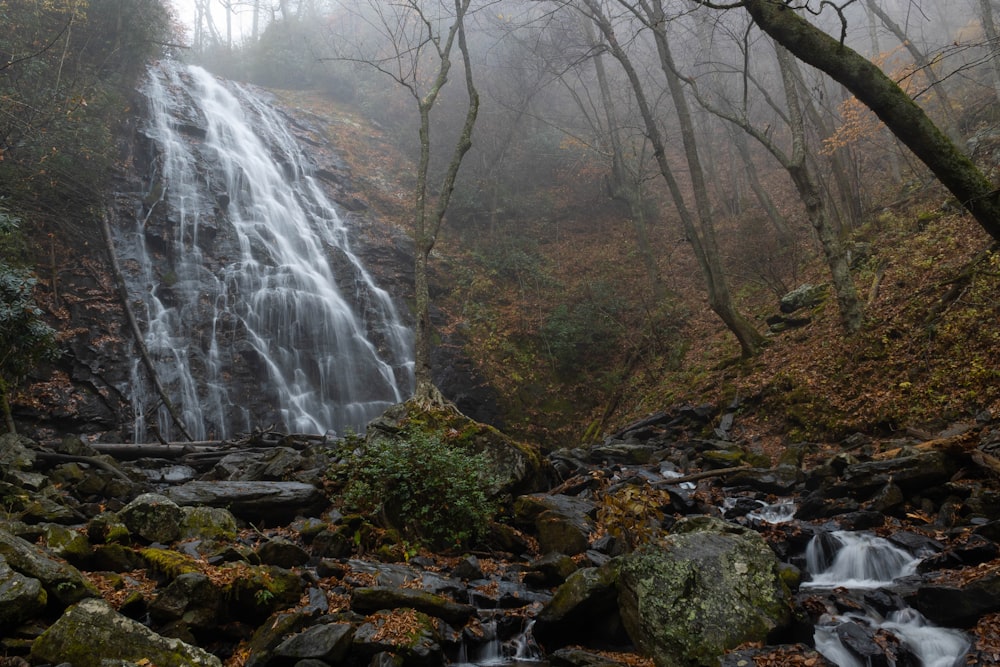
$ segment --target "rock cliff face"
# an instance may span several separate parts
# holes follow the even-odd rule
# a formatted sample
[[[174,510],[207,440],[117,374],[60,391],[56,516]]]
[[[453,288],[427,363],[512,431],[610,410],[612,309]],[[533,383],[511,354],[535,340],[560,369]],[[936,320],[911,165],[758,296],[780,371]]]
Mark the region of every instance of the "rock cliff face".
[[[206,195],[177,198],[178,184],[163,179],[171,158],[149,116],[150,100],[137,100],[133,107],[139,113],[123,124],[121,165],[108,214],[116,231],[116,253],[129,282],[129,297],[154,358],[161,363],[160,378],[197,438],[228,437],[272,424],[304,432],[324,431],[332,420],[356,429],[385,407],[409,396],[406,360],[397,358],[392,337],[409,326],[408,307],[412,291],[412,244],[406,233],[376,219],[354,195],[348,167],[314,129],[309,114],[269,106],[270,96],[261,90],[250,105],[265,107],[292,147],[272,150],[273,168],[319,189],[320,201],[333,202],[338,213],[314,212],[322,220],[337,218],[320,232],[325,264],[344,295],[370,342],[353,352],[306,353],[302,350],[321,338],[335,338],[327,330],[309,331],[302,321],[330,300],[320,295],[317,304],[295,312],[282,300],[264,304],[256,316],[226,303],[249,289],[250,283],[237,275],[246,263],[246,244],[266,244],[282,215],[270,214],[250,223],[265,227],[259,238],[239,231],[233,223],[243,209],[259,207],[263,196],[238,191],[250,181],[249,166],[234,175],[220,168],[221,157],[204,147],[210,141],[211,121],[175,80],[162,93],[173,107],[172,134],[201,156],[186,175],[203,189]],[[28,435],[48,439],[67,432],[88,433],[105,440],[123,441],[178,437],[148,383],[99,241],[62,248],[58,310],[66,353],[56,366],[54,376],[37,385],[15,410]],[[435,354],[439,386],[468,414],[492,423],[499,422],[495,398],[461,352],[461,341],[446,341]],[[302,383],[328,388],[333,383],[323,375],[329,367],[334,374],[368,352],[385,368],[346,372],[359,386],[341,402],[336,388],[323,395]],[[261,342],[252,317],[278,321],[278,328],[300,329],[280,343]],[[283,354],[292,359],[286,379],[288,400],[274,386],[274,358]],[[274,290],[287,289],[281,259],[266,259],[275,271],[256,282],[279,281]],[[312,411],[290,416],[289,402],[301,402],[308,394],[317,394]],[[331,419],[311,417],[337,401],[349,406]],[[175,369],[187,364],[195,381],[210,387],[191,389]],[[380,325],[381,310],[396,309],[399,325]],[[180,318],[174,331],[158,331],[170,317]],[[387,379],[399,389],[374,390]],[[346,247],[336,243],[335,235],[349,235]],[[192,411],[214,407],[220,417]],[[238,209],[236,199],[257,197]],[[299,203],[305,196],[295,190],[290,197]],[[294,151],[300,152],[305,164],[295,163]]]

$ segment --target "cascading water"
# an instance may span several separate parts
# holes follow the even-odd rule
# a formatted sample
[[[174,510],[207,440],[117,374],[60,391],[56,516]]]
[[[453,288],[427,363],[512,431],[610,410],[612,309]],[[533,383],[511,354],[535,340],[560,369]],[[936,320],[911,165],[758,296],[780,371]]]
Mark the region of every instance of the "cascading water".
[[[325,433],[329,430],[361,429],[372,418],[410,393],[413,381],[411,333],[387,293],[378,287],[351,249],[346,228],[312,174],[312,168],[286,127],[289,122],[252,92],[236,84],[224,84],[202,69],[165,61],[151,68],[143,90],[150,110],[145,132],[157,154],[149,192],[132,231],[119,231],[117,250],[129,271],[133,299],[141,299],[147,331],[145,342],[161,380],[193,438],[226,438],[273,422],[295,432]],[[138,362],[132,377],[137,442],[154,423],[162,438],[173,432],[169,414],[148,389]]]
[[[959,663],[971,644],[963,632],[933,626],[917,611],[907,607],[883,615],[869,606],[865,611],[831,615],[815,627],[816,649],[839,667],[866,667],[870,664],[866,658],[850,648],[854,626],[865,626],[890,633],[918,660],[921,667],[953,667]],[[804,588],[831,588],[867,589],[891,587],[895,580],[913,573],[920,559],[896,547],[884,539],[866,533],[839,532],[818,534],[808,545],[806,555],[807,569],[812,575],[811,580],[803,584]]]

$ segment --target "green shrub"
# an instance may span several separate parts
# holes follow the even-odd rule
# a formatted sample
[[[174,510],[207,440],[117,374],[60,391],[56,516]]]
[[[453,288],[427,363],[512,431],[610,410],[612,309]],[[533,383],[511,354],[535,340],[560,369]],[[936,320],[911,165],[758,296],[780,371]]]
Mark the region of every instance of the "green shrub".
[[[366,442],[357,452],[344,493],[345,502],[361,511],[377,517],[412,540],[437,548],[464,547],[483,538],[497,506],[488,496],[487,491],[494,483],[489,472],[489,462],[484,455],[471,453],[435,434],[414,431],[402,433],[391,439],[376,439]]]

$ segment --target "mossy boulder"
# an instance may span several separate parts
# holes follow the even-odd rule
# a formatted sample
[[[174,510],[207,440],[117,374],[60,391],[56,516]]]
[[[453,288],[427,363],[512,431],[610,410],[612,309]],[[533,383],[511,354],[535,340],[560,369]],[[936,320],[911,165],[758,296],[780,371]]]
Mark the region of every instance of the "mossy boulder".
[[[180,525],[184,515],[177,503],[163,495],[152,493],[147,493],[139,496],[132,501],[119,512],[118,517],[133,535],[137,535],[148,542],[168,543],[177,539],[180,531]]]
[[[190,539],[229,541],[235,540],[238,530],[237,520],[229,510],[223,508],[204,506],[190,506],[181,508],[183,514],[179,529],[179,539]]]
[[[763,539],[755,532],[709,517],[697,517],[680,521],[662,545],[651,546],[622,558],[618,584],[620,613],[629,635],[640,649],[653,657],[658,667],[688,667],[694,665],[715,665],[725,651],[745,642],[764,641],[771,632],[788,624],[790,620],[789,592],[780,577],[779,561]]]
[[[32,662],[58,664],[70,663],[75,667],[101,667],[109,661],[156,665],[158,667],[221,667],[221,661],[212,654],[176,639],[167,638],[155,633],[140,623],[117,612],[105,601],[98,599],[87,599],[71,607],[31,645]]]

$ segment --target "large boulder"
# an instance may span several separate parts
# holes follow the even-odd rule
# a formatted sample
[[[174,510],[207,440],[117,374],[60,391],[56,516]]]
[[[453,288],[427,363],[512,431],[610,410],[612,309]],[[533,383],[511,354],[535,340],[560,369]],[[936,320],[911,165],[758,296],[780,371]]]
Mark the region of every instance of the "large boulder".
[[[57,664],[70,663],[75,667],[101,667],[111,661],[155,665],[159,667],[221,667],[220,659],[201,649],[187,644],[177,639],[170,639],[157,634],[142,624],[117,612],[107,603],[99,599],[89,599],[72,606],[51,626],[34,641],[31,651],[33,662]]]
[[[320,511],[327,501],[319,489],[310,484],[298,482],[260,481],[221,481],[192,481],[167,490],[167,496],[180,506],[204,505],[229,509],[237,517],[258,525],[262,523],[273,524],[286,524],[301,514],[309,514]]]
[[[788,624],[791,618],[789,592],[779,577],[779,561],[761,537],[755,532],[709,517],[696,517],[679,521],[662,545],[648,547],[623,558],[618,583],[620,612],[626,629],[637,646],[653,657],[658,667],[687,667],[691,665],[715,665],[725,651],[745,642],[764,641],[771,632]]]

